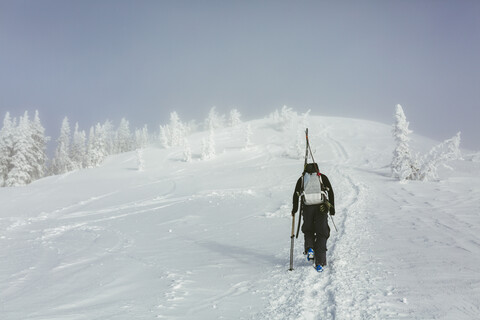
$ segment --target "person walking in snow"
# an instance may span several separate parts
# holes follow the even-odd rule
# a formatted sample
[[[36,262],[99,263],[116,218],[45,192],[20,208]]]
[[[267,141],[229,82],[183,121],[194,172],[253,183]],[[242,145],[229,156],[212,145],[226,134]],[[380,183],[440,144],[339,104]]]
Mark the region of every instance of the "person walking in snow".
[[[304,252],[307,256],[308,261],[314,260],[316,270],[321,272],[327,263],[326,259],[327,241],[330,235],[330,228],[328,224],[328,214],[335,215],[334,198],[334,194],[333,189],[327,176],[320,173],[316,163],[310,163],[305,165],[304,172],[297,182],[293,196],[293,202],[292,217],[298,211],[300,197],[301,199],[301,208],[300,212],[303,219],[302,231],[304,234]]]

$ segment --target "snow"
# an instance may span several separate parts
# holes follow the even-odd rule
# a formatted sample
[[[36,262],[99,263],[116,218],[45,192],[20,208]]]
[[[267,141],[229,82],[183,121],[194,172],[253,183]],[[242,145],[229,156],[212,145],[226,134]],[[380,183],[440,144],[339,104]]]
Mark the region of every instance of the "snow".
[[[288,271],[291,223],[291,199],[295,184],[302,171],[303,160],[285,156],[285,151],[296,146],[298,128],[292,126],[282,129],[271,118],[245,122],[235,128],[215,129],[216,157],[201,161],[201,141],[208,138],[208,131],[189,135],[192,157],[190,162],[183,161],[183,147],[161,148],[152,145],[142,151],[143,170],[139,170],[138,157],[135,151],[108,157],[100,167],[42,179],[24,187],[0,188],[0,319],[390,319],[474,319],[480,312],[480,165],[478,154],[473,153],[439,170],[440,182],[398,182],[389,176],[394,144],[390,126],[365,120],[309,116],[309,137],[320,171],[328,175],[335,192],[337,233],[333,227],[328,244],[328,265],[323,273],[318,274],[304,258],[302,235],[295,242],[294,271]],[[415,145],[429,151],[432,141],[414,135]],[[248,125],[252,133],[249,148],[245,149],[245,132]]]

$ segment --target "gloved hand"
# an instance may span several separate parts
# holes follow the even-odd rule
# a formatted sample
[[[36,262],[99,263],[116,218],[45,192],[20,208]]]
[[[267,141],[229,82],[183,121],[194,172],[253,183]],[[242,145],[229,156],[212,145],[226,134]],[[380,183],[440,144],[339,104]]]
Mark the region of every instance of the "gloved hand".
[[[293,210],[292,209],[291,215],[294,216],[295,216],[296,212]]]
[[[330,209],[330,215],[333,216],[335,215],[335,209],[336,208],[332,207]]]

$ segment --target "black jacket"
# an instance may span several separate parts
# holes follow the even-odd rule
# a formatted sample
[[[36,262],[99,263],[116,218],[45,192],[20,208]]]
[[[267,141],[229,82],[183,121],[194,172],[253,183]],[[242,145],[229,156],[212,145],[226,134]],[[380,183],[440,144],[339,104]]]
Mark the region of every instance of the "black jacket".
[[[328,199],[331,205],[330,212],[331,215],[335,215],[334,193],[333,189],[327,176],[323,174],[321,174],[322,181],[324,186],[327,190],[328,195]],[[293,208],[292,213],[296,213],[298,210],[299,196],[302,192],[302,177],[300,177],[297,182],[293,196]]]

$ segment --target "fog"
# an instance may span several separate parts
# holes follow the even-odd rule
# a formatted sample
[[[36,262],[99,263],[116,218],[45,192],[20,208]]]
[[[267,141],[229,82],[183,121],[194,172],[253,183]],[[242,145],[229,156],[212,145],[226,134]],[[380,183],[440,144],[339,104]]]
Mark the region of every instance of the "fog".
[[[0,1],[0,117],[8,111],[14,116],[37,109],[49,135],[56,139],[63,116],[86,130],[97,122],[127,118],[133,127],[148,125],[152,129],[167,121],[170,111],[176,111],[183,120],[204,119],[212,105],[221,113],[237,107],[245,119],[262,117],[285,105],[301,112],[311,109],[313,114],[352,117],[393,123],[394,104],[402,104],[413,131],[442,141],[462,130],[462,147],[480,150],[479,108],[480,88],[480,2],[476,1],[291,1]]]

